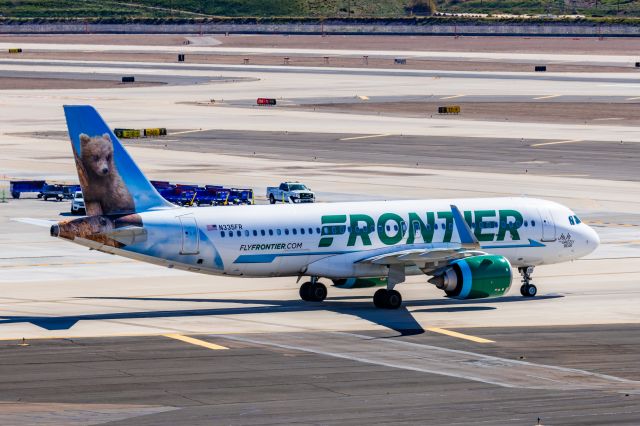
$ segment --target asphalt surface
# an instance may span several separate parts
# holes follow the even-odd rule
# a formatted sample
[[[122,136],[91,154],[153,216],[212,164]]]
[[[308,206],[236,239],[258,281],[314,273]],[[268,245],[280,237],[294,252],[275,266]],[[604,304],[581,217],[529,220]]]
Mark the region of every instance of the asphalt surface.
[[[350,359],[339,355],[350,349],[346,344],[329,346],[332,336],[309,333],[298,336],[300,347],[275,346],[267,341],[275,335],[193,335],[199,342],[214,343],[213,349],[163,336],[33,340],[21,347],[21,341],[0,341],[0,372],[4,382],[0,390],[0,423],[10,424],[19,419],[21,424],[82,424],[101,423],[129,425],[280,424],[290,423],[341,424],[473,424],[512,425],[555,424],[574,425],[597,424],[638,424],[640,420],[640,395],[631,391],[608,389],[557,389],[554,382],[534,390],[524,386],[508,387],[407,369],[402,359],[394,366],[360,361],[371,354],[363,352]],[[608,326],[461,329],[457,331],[495,340],[486,345],[429,332],[413,336],[399,337],[389,333],[363,332],[356,335],[371,338],[373,344],[401,346],[407,359],[424,357],[433,347],[465,351],[479,370],[498,368],[501,361],[542,364],[582,370],[632,380],[640,379],[640,340],[630,341],[624,335],[640,333],[640,326],[619,324]],[[305,340],[327,346],[328,355],[305,351]],[[266,339],[266,344],[250,343],[257,336]],[[629,387],[639,388],[637,380]],[[92,408],[78,409],[76,404]]]
[[[293,74],[348,75],[357,76],[387,76],[447,78],[459,79],[480,78],[491,80],[519,80],[523,79],[535,81],[599,83],[619,83],[634,84],[638,80],[634,68],[629,68],[629,74],[610,74],[552,73],[491,72],[465,71],[427,70],[392,69],[327,68],[323,67],[260,65],[191,64],[177,63],[108,62],[104,61],[43,60],[0,60],[0,65],[7,65],[28,64],[32,66],[67,66],[77,68],[90,68],[99,67],[104,69],[117,68],[123,68],[145,70],[177,71],[182,72],[210,71],[223,72],[227,71],[236,72],[263,72]]]
[[[141,145],[176,151],[184,151],[264,157],[274,159],[327,161],[346,164],[374,164],[399,165],[420,168],[451,170],[461,169],[484,172],[521,173],[547,175],[573,176],[630,181],[636,181],[640,179],[637,169],[640,153],[637,144],[589,141],[579,141],[555,144],[542,140],[495,138],[479,138],[384,135],[356,135],[323,133],[229,131],[225,130],[209,130],[171,134],[166,138],[132,141],[127,141],[127,145]]]

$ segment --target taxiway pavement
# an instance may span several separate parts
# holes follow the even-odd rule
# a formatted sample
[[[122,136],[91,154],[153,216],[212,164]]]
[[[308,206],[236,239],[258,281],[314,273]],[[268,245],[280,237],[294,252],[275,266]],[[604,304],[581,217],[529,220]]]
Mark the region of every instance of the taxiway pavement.
[[[518,296],[516,282],[508,296],[492,300],[452,301],[417,276],[401,287],[406,308],[393,312],[374,309],[370,290],[331,290],[326,304],[299,302],[295,278],[247,279],[205,276],[169,270],[91,251],[50,237],[47,230],[11,220],[22,216],[57,220],[70,204],[20,198],[0,205],[0,373],[0,423],[80,424],[119,421],[123,424],[174,424],[318,422],[331,423],[534,424],[539,417],[543,423],[638,423],[638,333],[640,297],[640,186],[634,166],[640,137],[637,126],[521,123],[438,120],[224,106],[262,96],[302,99],[366,96],[459,96],[640,97],[640,86],[627,75],[624,82],[594,75],[585,76],[599,81],[582,81],[566,74],[561,80],[517,73],[515,78],[482,73],[461,77],[335,72],[210,67],[180,70],[136,65],[63,62],[48,65],[18,61],[4,67],[13,71],[114,74],[132,72],[176,78],[249,77],[254,81],[140,88],[34,91],[4,91],[0,103],[0,176],[3,189],[11,178],[76,179],[69,143],[60,133],[65,130],[61,104],[93,103],[113,127],[165,127],[178,130],[161,142],[140,140],[128,144],[130,152],[151,179],[254,187],[259,192],[283,179],[299,179],[310,185],[324,201],[526,195],[551,199],[569,205],[598,230],[603,245],[584,260],[535,269],[539,296],[531,300]],[[220,108],[197,105],[212,99],[224,105]]]

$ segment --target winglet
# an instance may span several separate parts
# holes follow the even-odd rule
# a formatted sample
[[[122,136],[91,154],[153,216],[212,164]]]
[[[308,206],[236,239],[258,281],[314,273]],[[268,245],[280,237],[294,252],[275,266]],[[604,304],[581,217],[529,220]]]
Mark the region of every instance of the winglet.
[[[450,205],[453,217],[454,222],[457,230],[460,237],[461,243],[463,248],[474,249],[480,248],[479,242],[467,223],[464,219],[459,209],[454,205]]]

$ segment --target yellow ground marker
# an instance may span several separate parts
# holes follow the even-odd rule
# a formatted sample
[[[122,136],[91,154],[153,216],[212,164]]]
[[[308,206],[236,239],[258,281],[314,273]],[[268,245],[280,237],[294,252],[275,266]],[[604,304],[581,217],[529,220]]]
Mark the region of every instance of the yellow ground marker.
[[[201,346],[209,349],[216,350],[225,350],[229,349],[229,348],[202,340],[193,338],[186,336],[178,334],[167,334],[163,336],[170,338],[178,340],[195,345]]]
[[[458,95],[454,95],[440,98],[440,100],[454,99],[455,98],[463,97],[466,95],[460,94]]]
[[[534,100],[538,100],[554,98],[562,96],[563,95],[545,95],[547,96],[542,96],[533,98]]]
[[[374,135],[370,135],[353,137],[343,138],[339,140],[341,141],[345,141],[362,139],[371,138],[376,138],[381,137],[392,136],[392,134],[376,134]]]
[[[583,140],[562,140],[564,141],[559,141],[540,143],[531,145],[532,147],[536,147],[550,145],[563,144],[574,143],[583,142]]]
[[[453,331],[435,327],[427,328],[427,331],[429,331],[446,335],[479,343],[495,343],[491,340],[465,334]]]

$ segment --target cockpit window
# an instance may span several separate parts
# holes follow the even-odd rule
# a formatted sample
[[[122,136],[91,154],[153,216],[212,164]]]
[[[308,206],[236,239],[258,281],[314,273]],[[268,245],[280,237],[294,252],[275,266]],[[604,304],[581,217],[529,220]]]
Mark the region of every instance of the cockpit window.
[[[575,219],[575,223],[578,224],[582,223],[581,222],[581,221],[576,214],[575,216],[574,214],[573,218]]]
[[[569,216],[569,223],[572,225],[576,224],[574,222],[574,220],[572,216]]]

